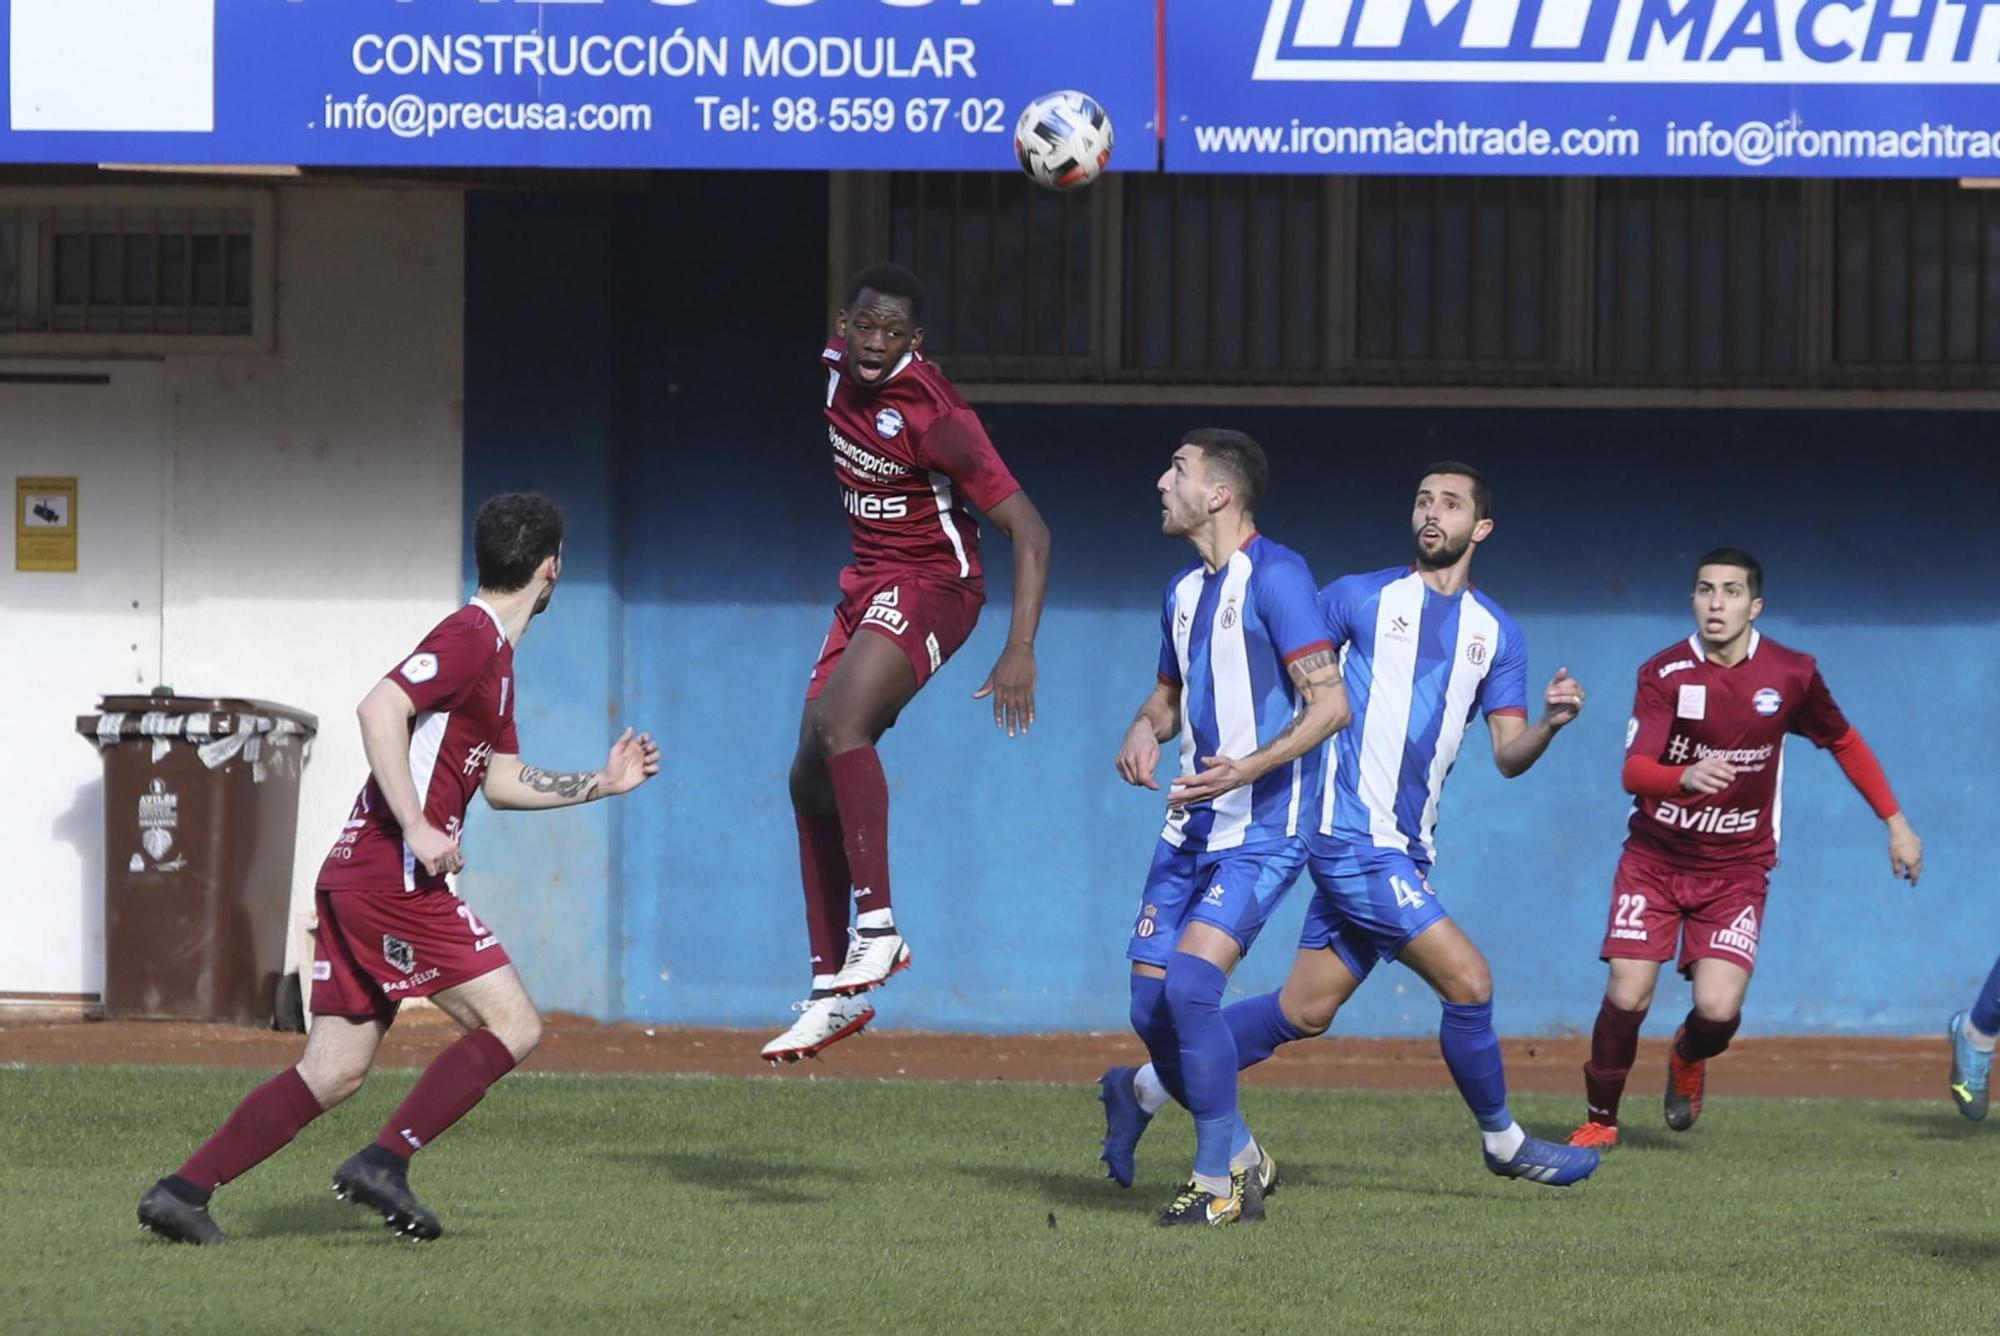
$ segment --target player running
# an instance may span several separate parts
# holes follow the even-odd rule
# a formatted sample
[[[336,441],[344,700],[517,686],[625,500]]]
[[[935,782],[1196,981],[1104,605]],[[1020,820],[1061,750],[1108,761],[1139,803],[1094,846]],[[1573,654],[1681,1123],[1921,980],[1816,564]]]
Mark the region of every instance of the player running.
[[[979,419],[939,370],[922,356],[924,292],[916,277],[900,266],[879,263],[852,280],[834,339],[825,349],[827,438],[852,534],[853,562],[840,573],[841,600],[811,676],[789,783],[799,843],[812,971],[811,991],[790,1028],[762,1046],[762,1056],[774,1062],[810,1057],[865,1026],[876,1013],[861,995],[908,966],[912,955],[893,919],[888,852],[888,789],[875,744],[914,696],[971,634],[985,598],[975,506],[1013,541],[1013,619],[1002,654],[973,698],[992,698],[994,722],[1011,737],[1033,724],[1036,668],[1033,647],[1043,604],[1050,547],[1048,528],[996,452]],[[859,911],[849,946],[850,898]]]
[[[515,734],[514,647],[553,594],[561,569],[562,515],[541,495],[516,494],[493,497],[478,511],[473,532],[480,587],[474,599],[435,627],[362,701],[357,711],[371,774],[319,875],[311,1008],[315,1018],[300,1063],[257,1087],[182,1167],[144,1193],[138,1211],[141,1226],[167,1239],[202,1245],[225,1241],[207,1208],[212,1193],[286,1146],[309,1123],[359,1090],[403,999],[427,996],[468,1032],[434,1058],[374,1142],[334,1171],[334,1192],[380,1212],[389,1227],[412,1240],[435,1239],[442,1227],[407,1186],[409,1158],[477,1105],[491,1086],[528,1056],[542,1038],[542,1020],[497,937],[447,885],[446,874],[463,871],[463,822],[475,789],[496,809],[548,809],[630,792],[659,771],[659,752],[650,736],[626,730],[596,773],[554,773],[521,763]]]
[[[1193,1175],[1156,1222],[1162,1226],[1225,1225],[1263,1217],[1263,1195],[1276,1187],[1276,1165],[1263,1155],[1237,1112],[1237,1055],[1220,1006],[1227,978],[1297,878],[1306,860],[1300,817],[1309,819],[1320,784],[1320,742],[1347,721],[1346,699],[1307,565],[1299,555],[1256,532],[1254,514],[1268,481],[1268,462],[1259,444],[1240,432],[1206,428],[1187,434],[1158,483],[1164,534],[1189,540],[1201,559],[1175,576],[1165,593],[1157,684],[1128,731],[1115,762],[1122,779],[1153,790],[1161,743],[1178,736],[1180,766],[1128,949],[1132,1024],[1152,1056],[1162,1084],[1195,1117],[1196,1147]],[[1107,1112],[1131,1104],[1133,1070],[1108,1071],[1100,1083]],[[1119,1176],[1126,1187],[1132,1178],[1128,1157]]]
[[[1922,842],[1902,815],[1877,758],[1837,707],[1813,659],[1763,636],[1753,626],[1763,608],[1761,566],[1748,552],[1723,547],[1697,562],[1692,599],[1697,633],[1653,656],[1640,667],[1623,771],[1623,785],[1634,797],[1625,847],[1614,877],[1610,919],[1600,954],[1610,969],[1584,1072],[1588,1119],[1570,1136],[1571,1145],[1604,1148],[1617,1144],[1619,1104],[1662,964],[1679,949],[1679,970],[1693,981],[1693,1003],[1670,1048],[1664,1107],[1666,1124],[1676,1132],[1692,1128],[1703,1107],[1706,1062],[1726,1050],[1738,1026],[1760,939],[1770,869],[1777,864],[1785,738],[1795,733],[1832,752],[1844,773],[1888,826],[1890,871],[1915,885],[1922,865]]]
[[[1416,565],[1340,578],[1321,592],[1317,601],[1340,659],[1354,718],[1334,740],[1318,828],[1307,840],[1315,892],[1293,968],[1281,990],[1233,1005],[1222,1013],[1241,1067],[1264,1061],[1281,1044],[1322,1033],[1379,960],[1400,959],[1432,986],[1444,1006],[1439,1039],[1444,1060],[1480,1127],[1485,1164],[1493,1173],[1559,1187],[1582,1180],[1598,1166],[1599,1154],[1529,1137],[1509,1112],[1500,1046],[1492,1021],[1492,986],[1485,958],[1441,906],[1427,876],[1435,858],[1433,835],[1443,788],[1474,713],[1486,716],[1496,767],[1509,779],[1526,772],[1584,705],[1583,686],[1560,669],[1545,691],[1542,718],[1527,722],[1525,639],[1506,612],[1469,582],[1473,553],[1492,531],[1490,491],[1483,477],[1464,463],[1442,461],[1425,471],[1413,507]],[[1157,1060],[1135,1075],[1131,1102],[1107,1103],[1106,1159],[1114,1178],[1129,1179],[1135,1144],[1166,1096]]]

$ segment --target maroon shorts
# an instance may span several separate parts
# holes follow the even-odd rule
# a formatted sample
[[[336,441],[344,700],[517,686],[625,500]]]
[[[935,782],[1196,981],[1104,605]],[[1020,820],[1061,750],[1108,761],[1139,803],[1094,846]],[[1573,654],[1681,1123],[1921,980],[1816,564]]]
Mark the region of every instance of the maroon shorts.
[[[1756,866],[1693,870],[1626,849],[1615,872],[1609,925],[1600,953],[1601,959],[1670,960],[1680,939],[1679,971],[1688,975],[1697,959],[1722,959],[1749,971],[1754,967],[1767,893],[1767,873]]]
[[[806,699],[819,697],[853,636],[863,630],[879,633],[898,646],[912,665],[920,689],[971,634],[984,601],[983,594],[959,581],[888,570],[865,575],[850,565],[841,572],[842,597],[812,673]]]
[[[316,1014],[392,1019],[401,1000],[429,995],[463,984],[511,962],[498,939],[455,894],[443,889],[413,892],[320,891],[316,893],[318,923],[312,972],[311,1010]]]

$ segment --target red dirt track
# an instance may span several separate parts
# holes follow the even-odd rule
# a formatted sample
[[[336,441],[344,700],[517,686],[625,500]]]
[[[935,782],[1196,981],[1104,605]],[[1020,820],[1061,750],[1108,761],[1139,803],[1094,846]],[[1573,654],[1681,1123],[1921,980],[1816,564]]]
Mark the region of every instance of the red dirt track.
[[[774,1070],[756,1057],[764,1032],[609,1025],[559,1013],[548,1018],[547,1038],[527,1066],[535,1070],[601,1073],[702,1073],[727,1076],[774,1075],[779,1079],[875,1078],[1072,1083],[1092,1082],[1108,1065],[1143,1061],[1143,1052],[1129,1034],[1066,1034],[1000,1037],[888,1030],[864,1033],[834,1046],[823,1058]],[[1931,1100],[1944,1098],[1949,1056],[1939,1039],[1740,1039],[1710,1072],[1711,1092],[1761,1096]],[[274,1070],[297,1060],[301,1037],[225,1026],[168,1022],[89,1022],[0,1026],[0,1063],[183,1065]],[[1248,1075],[1247,1084],[1278,1088],[1449,1089],[1434,1039],[1336,1039],[1294,1045]],[[1516,1090],[1581,1095],[1581,1065],[1588,1054],[1587,1038],[1505,1040],[1508,1081]],[[451,1034],[450,1023],[439,1014],[418,1012],[403,1018],[385,1043],[381,1061],[395,1067],[421,1066]],[[1650,1090],[1665,1065],[1665,1040],[1644,1042],[1633,1079],[1634,1090]]]

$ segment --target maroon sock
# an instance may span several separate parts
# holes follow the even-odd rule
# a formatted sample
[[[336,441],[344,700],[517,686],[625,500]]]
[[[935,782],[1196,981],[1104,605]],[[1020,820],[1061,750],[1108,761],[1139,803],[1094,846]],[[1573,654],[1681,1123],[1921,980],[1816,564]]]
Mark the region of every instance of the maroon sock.
[[[297,1134],[323,1111],[296,1068],[288,1068],[249,1093],[224,1123],[178,1170],[176,1175],[208,1192],[238,1177],[293,1141]]]
[[[469,1112],[484,1096],[489,1088],[516,1065],[507,1047],[487,1028],[472,1031],[438,1054],[382,1130],[374,1144],[403,1158],[423,1147]]]
[[[889,800],[886,779],[875,747],[861,747],[829,757],[826,764],[834,789],[854,893],[855,908],[860,912],[891,909],[887,838]]]
[[[1647,1014],[1645,1010],[1627,1010],[1617,1007],[1607,998],[1602,1003],[1593,1030],[1590,1060],[1583,1066],[1589,1121],[1609,1126],[1616,1126],[1619,1103],[1628,1075],[1636,1057],[1639,1030]]]
[[[838,815],[795,813],[813,973],[817,975],[838,972],[844,957],[851,884],[841,825]]]
[[[1722,1022],[1707,1020],[1691,1009],[1683,1024],[1683,1032],[1679,1044],[1680,1057],[1689,1062],[1700,1062],[1719,1055],[1727,1049],[1741,1022],[1740,1014]]]

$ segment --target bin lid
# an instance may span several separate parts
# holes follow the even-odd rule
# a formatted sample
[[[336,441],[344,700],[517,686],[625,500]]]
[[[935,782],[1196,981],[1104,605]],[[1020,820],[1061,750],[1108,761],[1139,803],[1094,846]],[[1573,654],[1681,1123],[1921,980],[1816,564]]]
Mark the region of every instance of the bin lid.
[[[283,704],[255,699],[156,692],[148,695],[104,695],[99,701],[100,714],[77,716],[75,731],[104,745],[116,740],[149,737],[185,737],[196,740],[245,732],[317,735],[318,721],[314,714]]]

